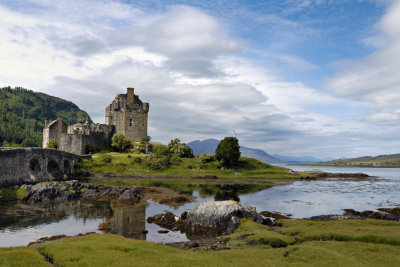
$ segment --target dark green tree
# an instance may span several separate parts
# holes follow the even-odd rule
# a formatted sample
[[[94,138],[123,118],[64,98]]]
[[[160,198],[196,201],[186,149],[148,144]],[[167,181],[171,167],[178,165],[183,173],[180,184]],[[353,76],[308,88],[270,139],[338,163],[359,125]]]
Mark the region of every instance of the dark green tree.
[[[215,154],[217,159],[223,167],[228,167],[228,168],[238,164],[238,161],[240,157],[240,148],[238,140],[236,137],[225,137],[218,145],[216,149]]]

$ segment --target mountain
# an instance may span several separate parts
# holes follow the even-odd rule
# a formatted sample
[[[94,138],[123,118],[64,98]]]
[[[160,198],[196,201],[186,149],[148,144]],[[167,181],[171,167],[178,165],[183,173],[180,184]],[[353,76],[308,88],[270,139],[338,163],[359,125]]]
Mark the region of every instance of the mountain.
[[[371,157],[373,156],[366,156],[354,158],[340,159],[322,162],[317,163],[317,165],[330,166],[364,166],[387,167],[400,167],[400,153],[396,154],[382,155]]]
[[[284,161],[274,157],[270,155],[264,151],[260,149],[254,149],[243,146],[240,146],[241,155],[245,157],[254,158],[266,163],[272,164],[285,163]],[[187,145],[188,145],[192,148],[195,155],[206,153],[215,154],[215,150],[217,146],[220,141],[216,139],[207,139],[202,141],[198,140],[193,141],[188,143]]]
[[[87,118],[91,121],[89,115],[72,102],[59,98],[18,87],[14,88],[8,87],[0,88],[0,146],[41,146],[42,140],[42,132],[45,119],[51,120],[61,116],[67,124],[72,124],[77,122],[79,118]]]
[[[207,139],[202,141],[198,140],[192,141],[186,144],[192,148],[194,155],[205,153],[215,154],[215,150],[217,146],[220,141],[216,139]]]
[[[285,156],[277,154],[273,154],[272,156],[276,158],[280,159],[290,164],[297,164],[312,163],[332,160],[332,158],[327,158],[321,159],[310,156],[301,156],[297,157],[289,156]]]

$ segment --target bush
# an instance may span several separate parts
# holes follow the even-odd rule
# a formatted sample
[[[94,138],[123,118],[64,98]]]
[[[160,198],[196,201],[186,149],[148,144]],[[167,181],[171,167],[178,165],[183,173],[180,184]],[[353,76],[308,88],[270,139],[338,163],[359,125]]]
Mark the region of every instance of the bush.
[[[142,162],[142,158],[140,157],[135,157],[132,161],[133,164],[141,164]]]
[[[156,157],[167,156],[171,156],[171,152],[167,146],[160,144],[155,144],[152,149],[154,155],[158,156]]]
[[[152,170],[163,170],[167,168],[169,163],[169,157],[167,156],[163,156],[157,157],[157,156],[153,154],[148,156],[143,159],[143,164],[147,167]]]
[[[112,137],[112,141],[111,145],[113,149],[117,152],[124,152],[128,149],[132,147],[132,145],[131,140],[127,139],[123,134],[116,134]]]
[[[50,148],[57,149],[59,144],[58,143],[55,139],[50,139],[46,146],[48,147],[46,148]]]
[[[180,143],[180,139],[176,138],[172,140],[171,140],[167,147],[169,148],[171,152],[183,158],[194,158],[193,151],[188,145],[184,143]]]
[[[206,153],[203,153],[196,156],[196,158],[198,163],[201,164],[208,163],[216,161],[216,159],[215,155]]]
[[[111,155],[106,154],[102,154],[100,157],[100,162],[107,164],[110,164],[112,162],[113,158]]]
[[[216,159],[219,161],[222,166],[227,167],[231,167],[238,164],[238,161],[240,157],[240,148],[238,140],[236,137],[225,137],[218,145],[215,152]]]
[[[177,155],[174,154],[170,159],[171,164],[176,165],[180,165],[182,162],[183,161],[182,158]]]

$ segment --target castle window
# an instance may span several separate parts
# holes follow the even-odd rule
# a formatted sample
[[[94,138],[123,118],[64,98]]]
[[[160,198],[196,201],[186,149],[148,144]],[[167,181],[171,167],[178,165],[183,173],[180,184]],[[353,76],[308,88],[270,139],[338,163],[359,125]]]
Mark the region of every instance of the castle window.
[[[133,119],[130,119],[129,126],[133,126]]]

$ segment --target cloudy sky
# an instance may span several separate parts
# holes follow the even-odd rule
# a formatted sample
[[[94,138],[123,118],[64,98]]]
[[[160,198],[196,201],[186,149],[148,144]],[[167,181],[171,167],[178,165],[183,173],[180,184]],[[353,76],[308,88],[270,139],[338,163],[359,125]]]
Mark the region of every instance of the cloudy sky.
[[[269,0],[252,1],[230,0],[176,1],[154,0],[122,1],[0,0],[0,86],[20,86],[70,100],[89,113],[95,122],[104,123],[104,109],[118,93],[125,93],[127,87],[133,87],[143,101],[150,102],[149,133],[154,141],[168,142],[171,138],[179,137],[183,141],[231,136],[235,130],[241,145],[263,149],[268,152],[294,156],[310,155],[318,157],[348,157],[396,153],[400,152],[400,16],[400,1],[390,0]]]

